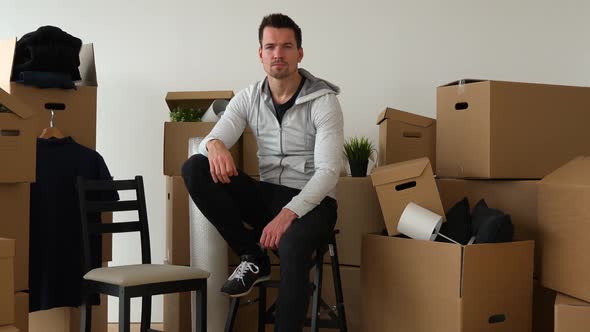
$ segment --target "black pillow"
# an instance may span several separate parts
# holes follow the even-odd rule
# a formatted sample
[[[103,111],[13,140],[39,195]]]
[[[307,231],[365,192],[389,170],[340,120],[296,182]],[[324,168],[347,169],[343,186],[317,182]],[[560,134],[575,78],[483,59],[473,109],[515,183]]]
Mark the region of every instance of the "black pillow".
[[[444,235],[464,245],[467,244],[471,236],[471,219],[468,199],[465,197],[460,201],[458,202],[446,212],[446,221],[442,225],[439,233]],[[441,242],[452,242],[438,235],[436,241]]]
[[[472,230],[475,237],[475,243],[488,243],[511,242],[513,239],[514,230],[510,215],[506,214],[499,210],[487,207],[485,200],[481,199],[476,205],[473,210],[472,217]]]

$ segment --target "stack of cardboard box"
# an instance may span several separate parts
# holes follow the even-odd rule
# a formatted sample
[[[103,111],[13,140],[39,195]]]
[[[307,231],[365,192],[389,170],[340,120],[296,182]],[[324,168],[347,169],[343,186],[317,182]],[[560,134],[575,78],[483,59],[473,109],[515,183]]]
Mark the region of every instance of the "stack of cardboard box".
[[[0,157],[4,162],[0,166],[0,210],[2,214],[0,221],[0,237],[14,239],[10,269],[1,272],[10,274],[10,279],[12,293],[8,299],[15,303],[10,303],[12,316],[19,323],[18,330],[27,331],[28,311],[28,294],[24,292],[28,289],[29,239],[29,204],[30,182],[35,181],[35,169],[36,145],[32,120],[33,114],[30,107],[17,98],[0,89],[0,102],[8,112],[0,112]]]
[[[0,165],[0,205],[3,216],[0,220],[0,236],[16,239],[14,279],[15,283],[15,318],[16,326],[21,332],[52,331],[67,332],[79,330],[79,324],[75,320],[79,321],[79,311],[75,308],[59,308],[29,314],[28,293],[24,292],[28,289],[29,219],[30,182],[35,182],[36,148],[36,139],[44,129],[50,126],[50,108],[64,108],[60,111],[55,111],[53,123],[65,136],[72,136],[75,141],[94,150],[96,143],[96,105],[97,85],[93,44],[84,44],[80,52],[80,72],[83,80],[76,82],[77,90],[41,89],[16,83],[10,81],[16,42],[16,38],[0,41],[0,102],[13,113],[0,113],[1,136],[0,157],[5,162]],[[104,298],[93,317],[93,331],[106,331],[106,298]],[[103,244],[105,262],[111,259],[111,242],[109,237],[105,237]],[[107,221],[110,216],[104,216]]]
[[[436,171],[438,188],[443,207],[446,211],[465,196],[473,206],[482,197],[490,206],[510,214],[515,228],[515,243],[454,247],[458,254],[444,253],[454,245],[380,237],[375,235],[367,236],[363,244],[363,267],[362,282],[368,299],[363,306],[363,325],[366,330],[463,331],[495,325],[526,331],[531,329],[531,292],[534,288],[535,310],[534,331],[551,331],[551,320],[544,316],[556,295],[546,287],[565,290],[579,298],[583,293],[572,291],[586,279],[579,277],[581,263],[572,257],[578,251],[572,243],[585,243],[578,237],[578,241],[566,241],[563,235],[574,233],[571,223],[555,221],[563,219],[563,211],[581,211],[581,205],[557,199],[557,191],[537,199],[537,192],[543,177],[577,155],[587,154],[590,148],[586,142],[590,135],[583,125],[590,117],[584,108],[590,101],[590,89],[585,88],[491,81],[461,80],[438,88],[437,95]],[[407,163],[399,163],[393,168],[387,181],[377,169],[373,176],[377,191],[384,190],[379,196],[387,226],[389,214],[394,221],[399,219],[398,203],[423,199],[424,205],[424,184],[417,180],[405,179],[414,186],[404,193],[394,185],[400,184],[400,177],[409,174]],[[585,184],[583,166],[579,165],[563,172],[545,181],[547,188],[552,180],[555,189],[569,180],[570,190]],[[536,250],[534,276],[543,282],[533,281],[528,270],[528,251],[533,249],[531,242],[521,240],[535,240],[540,244]],[[453,268],[452,255],[462,257],[457,268]],[[449,283],[445,276],[447,268],[456,281]],[[564,261],[570,265],[568,277],[564,277]],[[412,315],[429,316],[428,320],[411,319]],[[582,227],[583,216],[577,215],[578,227]],[[429,207],[434,212],[443,215],[443,210]],[[386,141],[380,134],[380,147]],[[397,229],[388,227],[391,236]],[[545,204],[550,200],[560,206]],[[430,262],[430,254],[438,259]],[[382,266],[386,260],[392,267]],[[382,284],[390,285],[377,291]],[[419,295],[426,290],[428,295]]]
[[[586,143],[590,136],[584,125],[590,118],[586,110],[590,97],[590,88],[507,82],[470,80],[455,82],[438,88],[437,111],[439,130],[437,137],[437,169],[438,183],[445,209],[466,195],[472,204],[484,197],[489,205],[502,210],[511,215],[515,230],[515,240],[535,240],[535,253],[533,331],[553,331],[552,315],[546,315],[559,288],[548,280],[555,274],[563,275],[561,267],[548,263],[556,258],[547,258],[560,251],[563,246],[570,246],[572,242],[562,241],[556,246],[552,236],[562,238],[566,232],[547,232],[546,227],[559,229],[549,225],[561,225],[562,217],[555,214],[563,205],[551,205],[552,198],[541,199],[541,189],[547,187],[543,182],[559,183],[563,174],[547,180],[540,180],[574,157],[590,153],[590,146]],[[576,175],[566,171],[570,186],[583,185],[583,168],[578,167]],[[583,277],[570,273],[570,279],[582,284]],[[569,264],[578,265],[580,261],[562,256]]]

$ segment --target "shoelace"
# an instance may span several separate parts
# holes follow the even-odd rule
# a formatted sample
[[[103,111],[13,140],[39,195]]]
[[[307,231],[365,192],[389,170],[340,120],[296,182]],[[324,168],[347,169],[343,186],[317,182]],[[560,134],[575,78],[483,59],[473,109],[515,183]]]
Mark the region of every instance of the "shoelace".
[[[239,266],[235,269],[231,276],[227,280],[239,279],[245,287],[245,283],[243,279],[243,278],[245,274],[248,270],[256,274],[260,273],[259,272],[259,268],[256,264],[245,261],[242,261]]]

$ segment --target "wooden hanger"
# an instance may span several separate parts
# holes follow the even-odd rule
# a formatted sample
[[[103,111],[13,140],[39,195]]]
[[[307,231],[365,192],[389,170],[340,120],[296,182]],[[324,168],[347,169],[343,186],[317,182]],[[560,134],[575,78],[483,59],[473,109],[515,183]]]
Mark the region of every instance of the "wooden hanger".
[[[60,139],[65,137],[65,135],[57,128],[53,126],[54,111],[50,109],[50,126],[44,129],[39,137],[40,138],[44,139],[55,138]]]

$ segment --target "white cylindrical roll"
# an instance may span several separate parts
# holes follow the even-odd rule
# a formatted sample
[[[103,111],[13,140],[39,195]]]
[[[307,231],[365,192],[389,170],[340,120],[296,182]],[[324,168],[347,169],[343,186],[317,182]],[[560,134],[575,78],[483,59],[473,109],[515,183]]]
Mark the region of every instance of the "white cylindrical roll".
[[[443,218],[439,215],[414,203],[410,202],[403,211],[398,224],[398,231],[401,233],[414,239],[425,240],[431,241],[435,239],[441,227]]]
[[[226,243],[217,230],[205,217],[189,197],[190,233],[190,246],[191,266],[199,268],[210,272],[211,274],[207,282],[207,332],[214,332],[223,331],[228,311],[229,303],[227,298],[219,291],[228,276],[228,259],[227,255],[228,251]],[[189,156],[197,153],[198,146],[202,139],[197,137],[189,139]],[[194,308],[192,308],[193,312],[192,318],[194,316]],[[192,295],[194,301],[194,291]]]
[[[225,110],[229,102],[228,100],[222,99],[215,99],[208,109],[204,114],[201,119],[202,122],[217,122]]]

